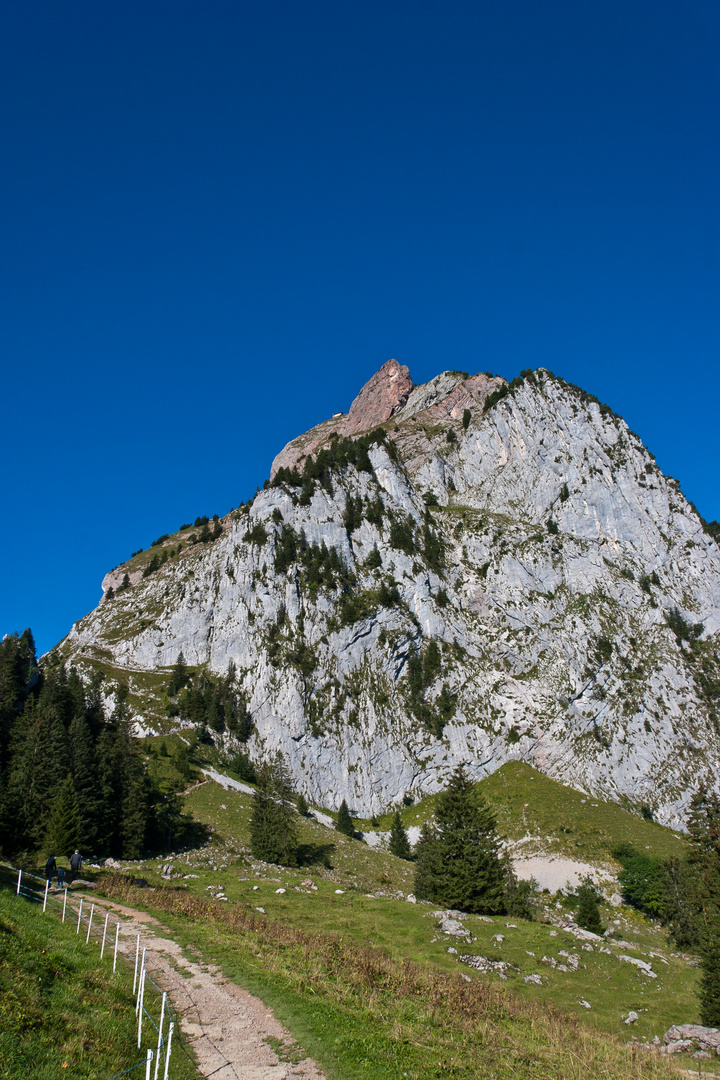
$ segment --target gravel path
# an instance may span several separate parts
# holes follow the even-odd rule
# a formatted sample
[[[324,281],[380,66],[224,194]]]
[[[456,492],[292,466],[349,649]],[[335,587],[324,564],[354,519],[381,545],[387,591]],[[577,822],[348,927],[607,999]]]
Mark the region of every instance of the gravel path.
[[[296,1063],[281,1060],[265,1039],[269,1037],[283,1043],[282,1054],[294,1062],[302,1051],[271,1011],[260,1000],[226,979],[217,967],[196,962],[188,957],[177,943],[165,936],[168,932],[155,918],[120,904],[93,898],[96,908],[102,906],[125,918],[121,923],[120,938],[125,945],[124,951],[134,957],[137,934],[141,935],[141,947],[147,948],[146,967],[153,980],[167,992],[175,1013],[179,1016],[184,1039],[194,1049],[201,1075],[221,1080],[327,1080],[312,1059],[305,1058]]]

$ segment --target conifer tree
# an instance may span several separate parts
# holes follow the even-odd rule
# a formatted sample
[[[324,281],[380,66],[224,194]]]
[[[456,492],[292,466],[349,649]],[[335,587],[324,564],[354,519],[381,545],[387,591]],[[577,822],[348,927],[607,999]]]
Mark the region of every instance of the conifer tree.
[[[96,776],[96,769],[91,732],[84,716],[73,718],[68,733],[70,767],[79,816],[79,834],[76,844],[87,850],[95,849],[97,832],[96,823],[99,812],[99,795]]]
[[[297,811],[300,816],[305,817],[309,817],[309,806],[304,796],[301,792],[297,797],[296,804]]]
[[[692,801],[688,827],[694,848],[688,860],[688,899],[693,909],[701,965],[700,1010],[702,1023],[707,1026],[720,1026],[720,798],[702,787]]]
[[[252,814],[250,822],[251,849],[254,856],[266,862],[290,866],[297,865],[297,836],[296,815],[292,803],[292,789],[283,757],[279,754],[270,762],[263,764],[258,773],[258,783],[252,799]]]
[[[184,656],[182,649],[178,654],[177,659],[172,671],[168,685],[168,694],[173,697],[187,684],[190,678],[187,668]]]
[[[451,908],[483,914],[497,914],[505,911],[505,887],[511,872],[502,851],[494,814],[476,793],[473,784],[460,766],[454,772],[447,787],[437,799],[434,824],[423,829],[416,853],[417,867],[415,878],[415,892],[418,898],[430,900]]]
[[[441,865],[435,830],[430,822],[422,824],[420,836],[414,848],[414,854],[416,865],[414,879],[414,887],[415,895],[420,899],[433,899],[436,889],[436,881],[439,880]]]
[[[339,808],[335,826],[336,830],[349,837],[354,837],[355,833],[354,825],[345,799],[343,799]]]
[[[604,931],[601,919],[600,904],[600,897],[591,879],[586,877],[576,891],[578,902],[576,914],[576,921],[578,926],[593,933],[601,935]]]
[[[407,859],[411,859],[411,850],[408,835],[403,825],[401,816],[399,811],[396,811],[391,826],[389,842],[389,851],[394,855],[400,858]]]
[[[45,835],[44,842],[46,851],[60,857],[68,857],[82,843],[80,817],[76,795],[71,775],[67,775],[53,803]]]

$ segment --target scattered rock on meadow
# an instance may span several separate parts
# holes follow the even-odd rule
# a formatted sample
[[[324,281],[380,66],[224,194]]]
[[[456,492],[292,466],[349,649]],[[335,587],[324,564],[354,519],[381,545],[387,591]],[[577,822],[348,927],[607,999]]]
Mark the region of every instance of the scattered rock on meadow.
[[[634,957],[623,954],[618,956],[619,960],[629,963],[638,968],[642,974],[652,978],[657,978],[657,974],[652,969],[651,965],[646,962]]]
[[[667,1047],[667,1053],[674,1053],[680,1051],[670,1048],[689,1041],[693,1047],[696,1043],[699,1049],[717,1053],[720,1057],[720,1030],[699,1025],[687,1024],[685,1025],[673,1025],[665,1033],[663,1041]]]
[[[460,962],[464,963],[473,968],[485,972],[495,972],[503,979],[507,979],[506,971],[513,967],[509,963],[480,956],[466,954],[459,957]]]

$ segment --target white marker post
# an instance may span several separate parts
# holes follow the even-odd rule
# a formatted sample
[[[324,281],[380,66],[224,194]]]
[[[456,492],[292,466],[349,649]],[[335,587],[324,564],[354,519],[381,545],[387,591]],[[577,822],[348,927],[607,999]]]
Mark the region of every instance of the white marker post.
[[[133,995],[136,991],[138,971],[138,966],[140,943],[140,936],[138,933],[137,938],[136,948],[135,965],[133,987]]]
[[[113,973],[115,973],[116,967],[118,947],[118,942],[120,925],[118,922],[116,926],[116,931],[114,949],[113,969]]]
[[[146,1068],[146,1080],[150,1080],[151,1065],[153,1058],[153,1052],[149,1047],[147,1051]]]
[[[18,879],[16,893],[18,895],[20,894],[21,888],[22,871],[21,868],[18,872]]]
[[[139,1009],[138,1012],[138,1049],[141,1049],[142,1028],[144,1001],[145,979],[146,977],[144,967],[141,976],[141,983],[138,998]]]
[[[143,951],[138,986],[138,990],[136,1002],[136,1016],[141,1010],[141,995],[143,991],[144,983],[145,969],[146,949],[144,946]]]
[[[109,915],[109,909],[106,913],[104,925],[102,942],[101,949],[101,954],[100,958],[103,958],[106,939],[107,928]]]
[[[92,923],[94,910],[94,904],[91,905],[91,910],[88,925],[86,940],[86,945],[89,941],[92,927]]]
[[[167,993],[163,991],[160,1020],[158,1030],[158,1039],[156,1057],[156,1061],[153,1080],[158,1080],[158,1074],[160,1059],[160,1053],[162,1045],[162,1033],[165,1009],[167,997]]]
[[[174,1027],[174,1023],[172,1021],[169,1027],[167,1048],[165,1060],[165,1067],[163,1080],[167,1080],[168,1076],[169,1065]]]
[[[43,912],[47,911],[46,910],[48,891],[50,882],[49,879],[46,879],[46,883],[44,896],[43,907]]]
[[[81,896],[78,917],[78,921],[77,925],[76,934],[79,934],[80,925],[81,921],[82,913],[83,902],[83,898]]]
[[[64,892],[63,906],[62,921],[64,924],[66,914],[67,894],[67,889],[65,889]]]

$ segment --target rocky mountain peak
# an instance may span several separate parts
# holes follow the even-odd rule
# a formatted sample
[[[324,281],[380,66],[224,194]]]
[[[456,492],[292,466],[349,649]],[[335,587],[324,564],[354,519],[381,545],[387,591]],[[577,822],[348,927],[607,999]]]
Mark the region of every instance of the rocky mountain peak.
[[[340,413],[290,441],[280,452],[273,461],[270,475],[272,480],[280,468],[294,468],[312,454],[334,434],[341,436],[352,436],[370,430],[389,419],[406,404],[413,389],[413,384],[407,366],[399,364],[397,360],[391,358],[367,381],[353,401],[347,414]]]
[[[380,368],[362,388],[352,403],[346,420],[340,425],[339,434],[352,435],[366,431],[388,420],[406,403],[413,388],[413,383],[407,366],[399,364],[397,360],[391,358]]]

